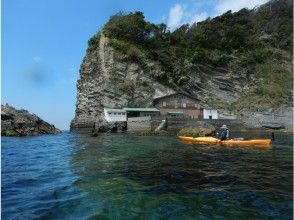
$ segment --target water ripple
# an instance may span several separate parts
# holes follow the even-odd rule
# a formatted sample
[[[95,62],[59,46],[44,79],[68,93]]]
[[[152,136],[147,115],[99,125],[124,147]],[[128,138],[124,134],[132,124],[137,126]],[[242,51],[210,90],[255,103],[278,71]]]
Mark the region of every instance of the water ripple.
[[[291,140],[278,133],[272,149],[266,150],[221,147],[217,146],[185,145],[172,136],[166,137],[145,137],[123,134],[109,134],[101,135],[95,138],[84,135],[65,133],[55,136],[46,136],[15,138],[2,138],[2,219],[163,219],[292,219],[293,183],[293,149]]]

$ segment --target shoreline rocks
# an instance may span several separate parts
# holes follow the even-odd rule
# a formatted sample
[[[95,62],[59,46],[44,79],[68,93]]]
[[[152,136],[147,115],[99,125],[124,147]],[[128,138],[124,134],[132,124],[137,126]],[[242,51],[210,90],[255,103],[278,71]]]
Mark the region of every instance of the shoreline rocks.
[[[62,132],[54,126],[46,122],[37,116],[37,115],[29,113],[28,111],[23,109],[19,110],[16,109],[6,104],[7,105],[1,105],[1,136],[30,136],[42,134],[57,134]]]
[[[127,122],[108,122],[102,118],[100,120],[96,121],[92,131],[92,136],[98,136],[98,133],[112,133],[123,132],[127,130]]]

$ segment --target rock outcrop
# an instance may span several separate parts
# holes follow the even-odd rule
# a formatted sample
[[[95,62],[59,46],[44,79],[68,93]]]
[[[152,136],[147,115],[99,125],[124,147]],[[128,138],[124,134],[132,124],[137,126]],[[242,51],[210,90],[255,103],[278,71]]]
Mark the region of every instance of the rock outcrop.
[[[52,125],[44,121],[40,118],[34,114],[30,114],[27,110],[18,110],[8,105],[1,105],[1,136],[24,136],[44,134],[56,134],[61,132],[60,130],[56,128]]]
[[[152,106],[153,99],[162,96],[171,94],[175,92],[174,90],[159,83],[144,73],[144,71],[137,63],[126,60],[124,56],[116,52],[109,44],[109,39],[102,34],[101,34],[98,48],[94,50],[88,50],[80,69],[80,78],[77,83],[77,99],[75,116],[71,123],[71,131],[90,132],[95,128],[95,123],[102,120],[103,107],[117,108],[126,107],[126,106],[133,107],[143,106],[144,107]]]
[[[124,122],[108,122],[102,117],[98,120],[96,120],[96,121],[91,133],[92,133],[93,136],[98,136],[98,133],[107,132],[114,133],[119,132],[123,132],[127,130],[127,122],[123,121]]]
[[[272,0],[257,9],[250,10],[244,9],[234,13],[229,11],[220,16],[200,22],[191,26],[182,26],[172,32],[166,30],[166,26],[162,24],[157,25],[146,21],[142,12],[137,12],[126,14],[122,13],[112,16],[100,32],[95,35],[89,40],[87,52],[80,69],[80,78],[77,83],[77,99],[75,116],[71,123],[71,130],[90,132],[97,129],[97,125],[103,120],[103,108],[140,107],[150,107],[154,98],[178,92],[185,93],[200,100],[200,105],[204,108],[210,107],[218,110],[220,115],[227,115],[231,118],[240,118],[249,124],[259,127],[268,123],[278,123],[287,128],[292,128],[293,108],[293,83],[292,56],[293,35],[291,29],[293,21],[292,11],[293,5],[292,1],[286,0]],[[279,107],[292,109],[290,114],[278,111]],[[268,114],[269,109],[275,110]]]
[[[100,34],[98,47],[94,49],[88,49],[80,69],[80,77],[77,83],[77,98],[75,116],[71,123],[70,127],[72,131],[76,131],[90,133],[97,130],[94,125],[103,119],[103,107],[115,108],[128,107],[147,107],[152,106],[153,99],[162,96],[171,94],[176,92],[175,90],[160,83],[150,76],[148,72],[141,67],[138,63],[130,61],[117,51],[110,46],[110,39]],[[191,73],[189,82],[177,90],[183,91],[199,99],[203,107],[209,106],[208,100],[221,99],[225,102],[230,103],[235,101],[241,94],[254,86],[260,79],[241,73],[234,75],[226,69],[213,67],[207,64],[199,64],[198,71]]]

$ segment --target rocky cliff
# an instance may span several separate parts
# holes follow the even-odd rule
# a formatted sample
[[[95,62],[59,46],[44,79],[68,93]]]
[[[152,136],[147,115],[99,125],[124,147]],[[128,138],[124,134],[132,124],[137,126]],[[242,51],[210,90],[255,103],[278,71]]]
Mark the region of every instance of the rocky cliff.
[[[55,134],[60,133],[60,130],[56,128],[52,125],[44,121],[40,118],[34,114],[30,114],[27,110],[18,110],[8,105],[1,105],[1,136],[24,136],[44,134]]]
[[[78,90],[75,116],[71,123],[71,130],[91,130],[95,126],[95,122],[101,121],[101,116],[104,107],[117,108],[129,106],[129,107],[152,106],[153,99],[162,96],[176,92],[172,89],[159,83],[145,73],[137,63],[126,60],[124,56],[116,52],[109,44],[109,39],[102,34],[99,38],[99,46],[94,50],[88,49],[85,57],[81,65],[80,72],[80,78],[77,83],[77,90]]]
[[[250,123],[260,121],[259,126],[263,123],[281,122],[292,128],[293,115],[292,108],[293,98],[292,47],[293,43],[292,34],[292,1],[286,0],[273,0],[257,9],[251,10],[243,9],[235,13],[229,11],[218,17],[190,26],[185,24],[171,33],[164,24],[157,25],[146,21],[142,12],[113,15],[103,29],[90,39],[86,55],[80,69],[80,78],[77,83],[77,99],[75,116],[71,123],[71,130],[81,130],[90,131],[102,121],[101,117],[104,107],[118,108],[123,107],[150,107],[154,98],[177,92],[182,92],[199,99],[203,107],[210,107],[218,109],[221,114],[234,114]],[[258,115],[259,120],[251,120]]]

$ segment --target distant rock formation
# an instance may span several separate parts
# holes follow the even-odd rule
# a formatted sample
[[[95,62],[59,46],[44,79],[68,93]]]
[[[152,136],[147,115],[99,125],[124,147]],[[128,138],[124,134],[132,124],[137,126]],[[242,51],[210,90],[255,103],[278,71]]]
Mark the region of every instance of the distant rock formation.
[[[22,109],[18,110],[6,104],[7,105],[1,105],[1,136],[26,136],[44,134],[57,134],[61,132],[60,130],[56,128],[52,125],[44,121],[40,118],[34,114],[30,114],[27,110]]]

